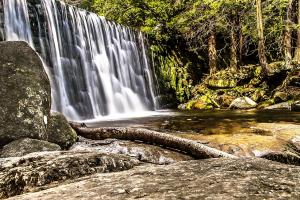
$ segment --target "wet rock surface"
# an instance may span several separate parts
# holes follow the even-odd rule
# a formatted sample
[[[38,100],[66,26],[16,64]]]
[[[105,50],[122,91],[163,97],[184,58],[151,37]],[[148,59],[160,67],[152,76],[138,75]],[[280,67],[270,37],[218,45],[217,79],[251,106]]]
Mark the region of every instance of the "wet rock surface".
[[[300,168],[295,166],[285,165],[262,159],[252,158],[246,159],[215,159],[181,162],[165,166],[161,166],[149,165],[136,167],[130,170],[121,172],[105,174],[97,174],[79,179],[77,179],[72,183],[63,184],[59,186],[35,193],[30,193],[10,198],[15,200],[20,199],[25,200],[38,199],[42,200],[53,199],[69,200],[74,199],[134,199],[138,198],[143,199],[239,199],[297,199],[300,194]]]
[[[60,146],[56,144],[50,143],[46,141],[39,140],[27,138],[22,139],[18,140],[17,140],[10,143],[4,146],[2,150],[0,152],[0,157],[4,158],[5,157],[18,157],[23,156],[27,154],[35,152],[50,151],[57,151],[61,150]]]
[[[97,173],[120,171],[129,169],[141,163],[138,160],[124,155],[110,154],[91,152],[45,152],[43,153],[35,153],[29,154],[23,157],[5,158],[0,159],[0,199],[20,194],[27,192],[41,189],[52,183],[52,184],[56,185],[66,180],[69,180]]]
[[[174,150],[170,150],[160,147],[152,145],[135,142],[120,140],[111,139],[101,140],[92,140],[86,139],[82,137],[79,137],[79,141],[70,148],[71,151],[89,151],[105,153],[111,153],[127,155],[135,158],[143,162],[149,163],[160,164],[168,164],[176,162],[181,161],[191,160],[192,158],[188,156]]]
[[[268,106],[263,109],[268,110],[291,110],[291,104],[288,102],[281,102],[283,103],[279,103],[269,106]]]

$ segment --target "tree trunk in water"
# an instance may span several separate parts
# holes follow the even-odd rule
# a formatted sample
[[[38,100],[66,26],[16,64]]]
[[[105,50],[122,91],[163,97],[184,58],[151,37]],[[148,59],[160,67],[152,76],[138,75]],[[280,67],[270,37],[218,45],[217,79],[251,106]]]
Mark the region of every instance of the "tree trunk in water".
[[[208,49],[209,59],[209,63],[210,73],[211,75],[217,71],[217,59],[216,42],[215,31],[211,31],[208,41]]]
[[[295,53],[294,60],[298,62],[299,64],[300,62],[300,0],[298,0],[298,21],[297,36],[297,47]]]
[[[229,158],[238,158],[235,156],[221,151],[204,145],[192,140],[182,138],[172,135],[145,129],[135,128],[117,128],[113,127],[103,128],[90,128],[78,127],[78,125],[71,123],[71,126],[75,129],[77,133],[83,137],[90,139],[96,140],[100,140],[110,138],[125,140],[140,141],[157,145],[163,146],[169,148],[176,149],[184,152],[187,154],[199,159],[212,158],[224,157]]]
[[[291,37],[291,33],[292,15],[292,0],[289,0],[289,2],[287,8],[287,13],[285,25],[284,36],[284,51],[286,66],[289,67],[291,66],[292,56]]]
[[[261,0],[256,0],[256,6],[257,22],[258,40],[259,38],[258,51],[259,61],[263,71],[263,74],[266,75],[268,74],[269,70],[268,71],[267,61],[265,49],[264,38],[263,26],[262,9],[261,4]]]

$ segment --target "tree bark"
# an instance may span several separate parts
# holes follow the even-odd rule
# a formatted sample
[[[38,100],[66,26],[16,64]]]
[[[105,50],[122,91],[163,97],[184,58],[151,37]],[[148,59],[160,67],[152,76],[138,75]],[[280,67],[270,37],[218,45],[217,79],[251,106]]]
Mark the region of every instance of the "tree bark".
[[[264,75],[267,75],[269,71],[268,69],[267,62],[266,53],[265,51],[264,36],[263,22],[262,13],[261,0],[256,0],[256,5],[257,23],[257,27],[259,43],[258,46],[258,51],[259,61],[263,71]]]
[[[233,11],[232,14],[232,22],[230,34],[231,43],[230,52],[231,50],[230,59],[230,67],[233,72],[237,71],[239,63],[238,53],[239,43],[238,39],[239,40],[238,36],[241,26],[241,20],[239,15],[237,11]]]
[[[243,50],[244,40],[242,26],[242,19],[243,18],[239,17],[239,54],[238,65],[241,66],[243,65]]]
[[[297,45],[295,53],[294,60],[298,62],[299,64],[300,62],[300,0],[298,0],[298,20],[297,35]]]
[[[208,41],[208,47],[209,61],[210,75],[211,75],[217,71],[217,59],[216,42],[215,31],[213,31],[215,30],[211,31]]]
[[[289,67],[291,66],[292,56],[291,38],[291,33],[292,15],[292,0],[289,0],[289,2],[287,6],[287,13],[285,25],[284,36],[284,51],[286,66]]]
[[[173,135],[168,134],[140,128],[117,128],[113,127],[101,128],[89,128],[79,127],[75,123],[75,125],[71,123],[72,127],[76,130],[77,133],[83,137],[90,139],[97,140],[101,140],[109,138],[112,138],[124,140],[141,141],[147,143],[149,143],[166,147],[179,150],[193,157],[198,159],[215,158],[223,157],[230,158],[238,158],[235,156],[216,149],[206,146],[195,141],[178,137]]]
[[[238,44],[237,41],[237,36],[236,32],[233,27],[233,31],[232,29],[230,34],[231,40],[231,51],[230,66],[231,70],[235,72],[236,71],[237,71],[238,66],[237,49]]]

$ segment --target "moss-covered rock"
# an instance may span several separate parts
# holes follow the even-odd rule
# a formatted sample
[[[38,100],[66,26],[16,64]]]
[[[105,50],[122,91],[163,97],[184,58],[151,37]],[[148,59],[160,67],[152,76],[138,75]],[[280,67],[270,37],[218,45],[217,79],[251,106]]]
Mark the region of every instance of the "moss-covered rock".
[[[237,81],[234,79],[209,79],[207,82],[208,87],[213,88],[232,88],[237,86]]]
[[[277,103],[285,102],[289,100],[290,98],[289,94],[285,92],[279,91],[277,91],[273,96],[274,102]]]
[[[69,124],[65,117],[61,114],[57,112],[52,112],[48,122],[47,129],[47,141],[58,144],[63,148],[66,149],[75,143],[77,139],[77,135],[76,133]]]
[[[0,75],[1,73],[0,86],[0,146],[17,139],[26,137],[35,138],[44,138],[46,135],[46,125],[44,121],[49,117],[51,93],[49,81],[45,72],[41,61],[36,52],[29,47],[25,42],[4,42],[0,44]]]
[[[49,151],[57,151],[61,150],[60,146],[56,144],[50,143],[46,141],[39,140],[35,139],[26,138],[18,140],[17,140],[10,143],[4,146],[1,152],[0,157],[20,157],[30,153],[36,152]]]
[[[296,111],[298,111],[299,113],[300,109],[300,101],[296,101],[292,103],[291,104],[291,110]]]

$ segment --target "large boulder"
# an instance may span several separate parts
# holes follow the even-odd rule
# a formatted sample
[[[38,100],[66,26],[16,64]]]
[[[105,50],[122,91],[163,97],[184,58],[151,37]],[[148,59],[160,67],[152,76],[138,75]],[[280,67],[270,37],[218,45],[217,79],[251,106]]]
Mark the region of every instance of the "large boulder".
[[[0,86],[0,147],[5,145],[15,140],[23,138],[29,138],[45,140],[58,144],[64,148],[69,146],[74,143],[76,139],[76,135],[62,116],[58,117],[54,116],[50,117],[51,97],[51,92],[50,83],[46,73],[45,73],[42,62],[37,53],[24,42],[2,42],[0,45],[0,75],[1,73]]]
[[[49,118],[51,95],[51,90],[49,81],[43,67],[43,65],[39,57],[34,50],[29,47],[27,43],[23,42],[4,42],[0,44],[0,75],[1,73],[0,86],[0,146],[17,139],[26,137],[35,138],[43,138],[46,134],[46,128],[45,119]]]
[[[57,151],[61,150],[60,146],[56,144],[50,143],[46,141],[39,140],[35,139],[26,138],[18,140],[17,140],[10,143],[4,146],[1,152],[0,157],[18,157],[31,153],[35,152],[50,151]]]

